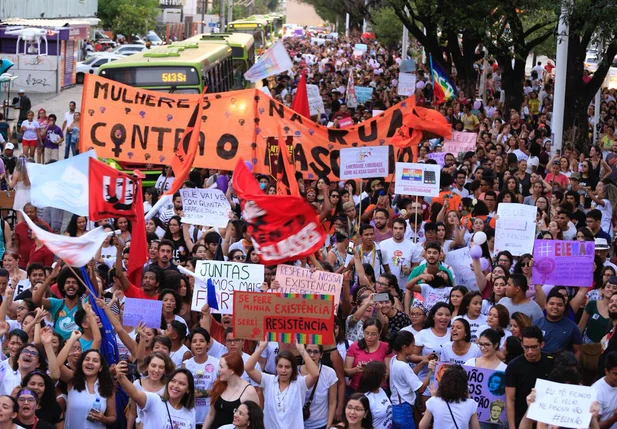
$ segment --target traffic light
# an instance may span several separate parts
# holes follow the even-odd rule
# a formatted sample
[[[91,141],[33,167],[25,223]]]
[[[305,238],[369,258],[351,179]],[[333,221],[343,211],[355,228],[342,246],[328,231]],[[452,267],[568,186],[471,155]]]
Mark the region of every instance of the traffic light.
[[[0,60],[0,75],[1,75],[7,72],[14,64],[13,62],[7,59],[4,59]]]

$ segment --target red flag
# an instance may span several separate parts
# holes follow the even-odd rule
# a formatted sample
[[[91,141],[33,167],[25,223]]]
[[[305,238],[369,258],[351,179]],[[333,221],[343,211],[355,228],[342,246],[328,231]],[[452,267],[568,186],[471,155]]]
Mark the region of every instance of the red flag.
[[[278,196],[266,195],[259,187],[257,182],[240,158],[234,170],[233,185],[240,199],[244,218],[249,225],[248,229],[254,246],[261,262],[267,265],[277,264],[307,256],[318,250],[324,243],[326,234],[321,226],[315,209],[302,198],[297,196]]]
[[[136,221],[136,212],[137,192],[138,184],[135,178],[127,174],[113,168],[91,156],[89,159],[89,216],[92,221],[96,221],[111,218],[125,217],[131,221]]]
[[[277,164],[277,193],[280,195],[287,195],[288,193],[294,196],[300,196],[299,187],[295,174],[295,168],[291,164],[289,157],[289,151],[286,142],[283,138],[280,125],[278,128],[278,136],[279,156]]]
[[[296,112],[305,117],[310,118],[310,110],[309,106],[307,90],[306,81],[306,70],[302,71],[302,76],[298,84],[297,88],[292,104],[291,108]]]
[[[144,213],[142,189],[141,180],[137,180],[137,187],[135,208],[136,220],[132,226],[129,257],[127,271],[127,275],[131,283],[135,285],[141,285],[143,266],[149,260],[149,255],[146,234],[146,225]]]
[[[189,121],[182,140],[177,146],[175,150],[174,157],[171,163],[175,178],[171,187],[164,195],[172,195],[181,188],[189,174],[195,158],[199,142],[201,126],[202,122],[201,117],[201,113],[203,106],[203,93]],[[205,94],[206,88],[203,89]]]

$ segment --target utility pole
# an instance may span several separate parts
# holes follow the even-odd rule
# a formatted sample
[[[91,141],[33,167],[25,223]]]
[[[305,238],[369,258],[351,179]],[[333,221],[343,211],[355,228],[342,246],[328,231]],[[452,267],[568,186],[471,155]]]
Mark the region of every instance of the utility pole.
[[[204,26],[205,16],[207,5],[208,4],[207,1],[209,0],[199,0],[201,7],[201,32],[203,35],[204,31]]]
[[[345,37],[349,37],[349,32],[350,18],[350,14],[348,13],[346,13],[345,28]]]
[[[407,28],[404,24],[403,26],[402,45],[402,53],[401,58],[402,60],[406,60],[408,59],[409,39],[409,33]],[[405,10],[405,15],[407,15],[407,7],[405,7],[404,12]]]
[[[556,62],[555,83],[554,100],[552,120],[552,127],[553,131],[552,142],[553,151],[561,150],[563,145],[563,132],[567,67],[568,56],[569,26],[569,17],[568,8],[570,0],[563,0],[561,8],[561,13],[559,18],[557,47],[556,54]]]
[[[228,0],[227,20],[227,24],[228,23],[233,21],[233,0]],[[221,28],[221,32],[224,32],[223,28],[222,30]]]
[[[225,32],[225,28],[226,24],[225,15],[226,11],[225,9],[226,5],[226,1],[224,0],[220,0],[219,14],[220,20],[220,30],[221,32]]]
[[[600,111],[601,95],[602,87],[601,85],[595,96],[594,105],[594,109],[593,132],[593,137],[592,144],[597,144],[598,132],[598,124],[600,120]],[[603,40],[600,40],[598,44],[598,60],[603,48]]]

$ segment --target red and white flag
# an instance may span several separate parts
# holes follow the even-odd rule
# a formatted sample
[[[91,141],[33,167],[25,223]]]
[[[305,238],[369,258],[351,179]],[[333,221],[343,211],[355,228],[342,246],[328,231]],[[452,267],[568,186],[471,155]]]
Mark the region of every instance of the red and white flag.
[[[31,230],[44,245],[58,257],[68,264],[72,266],[80,267],[86,265],[96,254],[108,234],[101,226],[79,237],[73,237],[56,234],[46,231],[38,226],[23,212],[24,218]]]

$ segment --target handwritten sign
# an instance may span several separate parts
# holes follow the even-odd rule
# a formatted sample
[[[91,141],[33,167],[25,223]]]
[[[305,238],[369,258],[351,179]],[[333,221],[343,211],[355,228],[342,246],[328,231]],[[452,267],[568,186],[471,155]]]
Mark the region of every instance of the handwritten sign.
[[[469,247],[450,251],[446,254],[445,263],[451,266],[455,277],[456,285],[462,285],[467,287],[470,291],[477,290],[475,274],[471,268],[472,260],[469,254]]]
[[[357,100],[358,104],[361,104],[371,100],[372,99],[373,89],[372,87],[365,87],[357,86],[355,87]]]
[[[343,281],[343,274],[320,271],[311,271],[310,269],[282,264],[278,264],[275,278],[279,283],[281,293],[296,293],[321,294],[334,295],[334,303],[336,309],[340,301],[340,297]]]
[[[199,281],[196,279],[192,300],[192,311],[199,311],[208,301],[207,280],[211,278],[214,286],[219,309],[212,309],[212,313],[219,314],[232,314],[234,309],[233,304],[234,302],[233,297],[235,292],[240,291],[247,291],[252,292],[259,291],[264,281],[264,266],[259,264],[250,264],[221,261],[215,261],[208,260],[204,261],[198,261],[195,270],[195,274],[199,277]]]
[[[592,402],[596,399],[597,391],[591,387],[579,385],[573,385],[557,383],[541,379],[537,379],[535,384],[536,394],[536,399],[529,407],[527,413],[527,418],[558,427],[571,428],[578,428],[589,427],[591,416],[590,409]]]
[[[408,195],[434,197],[439,195],[440,185],[440,171],[441,169],[439,165],[419,163],[403,163],[397,162],[395,172],[395,193],[402,195]]]
[[[496,222],[495,237],[495,252],[497,253],[504,250],[508,250],[513,256],[520,256],[533,251],[536,229],[536,221],[537,207],[514,203],[500,203],[497,210],[498,218]]]
[[[162,301],[154,300],[131,298],[125,298],[124,306],[123,325],[136,327],[142,321],[147,327],[159,329],[161,325],[162,305]]]
[[[265,293],[238,292],[234,294],[234,306],[236,313],[233,322],[234,337],[255,340],[262,340],[267,336],[268,340],[285,343],[291,343],[296,341],[302,344],[334,344],[334,295],[326,295]]]
[[[536,240],[534,247],[534,264],[532,270],[532,280],[534,284],[548,284],[587,287],[592,286],[593,280],[594,242],[590,241],[581,242],[577,241],[549,240]]]
[[[387,177],[389,156],[389,148],[385,146],[383,147],[369,147],[349,148],[341,149],[340,154],[340,176],[342,180],[361,178]]]
[[[323,100],[320,93],[318,85],[307,84],[307,94],[309,105],[310,115],[312,116],[321,114],[325,113],[325,109],[324,105]]]
[[[501,427],[507,420],[505,405],[506,400],[505,395],[505,372],[462,365],[467,373],[470,398],[476,401],[478,405],[477,412],[479,421],[489,423],[497,424]],[[435,379],[437,385],[440,381],[443,374],[450,365],[443,363],[437,365]]]
[[[427,154],[427,158],[435,160],[439,166],[443,167],[445,164],[445,157],[447,153],[448,152],[435,152]]]
[[[399,73],[398,86],[397,91],[399,96],[410,96],[414,95],[416,88],[416,73],[404,73]]]
[[[443,152],[449,152],[455,155],[462,152],[475,151],[477,138],[477,133],[472,133],[453,131],[451,138],[445,138],[443,148]]]
[[[221,190],[217,189],[186,188],[179,191],[182,198],[183,212],[182,222],[190,224],[217,227],[225,227],[229,220],[229,214],[231,211],[231,206],[225,195]]]

